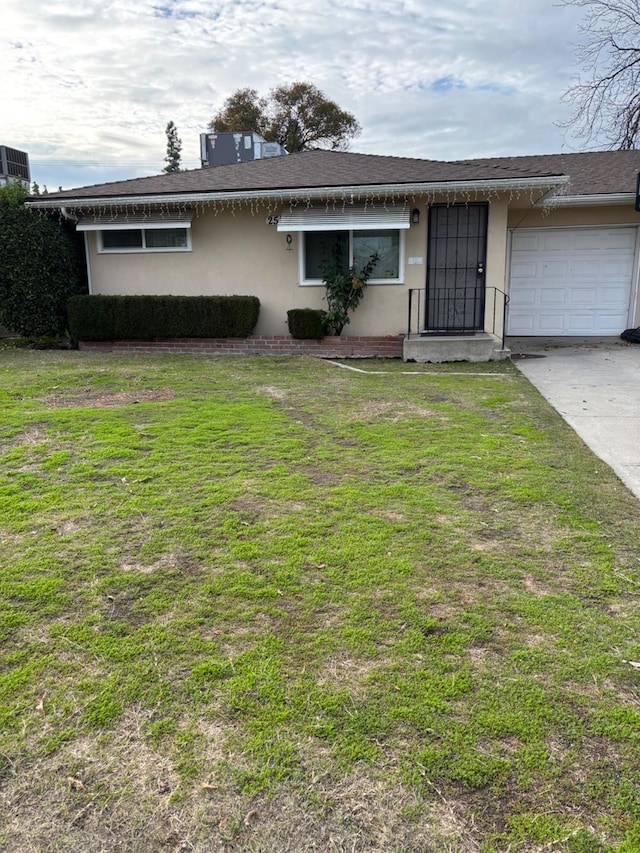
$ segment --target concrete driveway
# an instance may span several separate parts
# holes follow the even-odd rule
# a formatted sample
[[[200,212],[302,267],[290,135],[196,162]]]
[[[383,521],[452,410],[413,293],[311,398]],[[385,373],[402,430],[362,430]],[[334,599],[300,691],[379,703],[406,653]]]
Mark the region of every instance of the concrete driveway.
[[[599,458],[609,465],[633,493],[640,499],[640,344],[628,344],[618,338],[576,339],[511,338],[506,340],[515,364]]]

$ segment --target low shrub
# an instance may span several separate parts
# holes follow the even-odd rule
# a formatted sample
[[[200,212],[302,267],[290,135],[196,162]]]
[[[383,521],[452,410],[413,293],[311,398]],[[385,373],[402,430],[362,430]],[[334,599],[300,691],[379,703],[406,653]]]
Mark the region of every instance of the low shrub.
[[[325,337],[326,327],[326,311],[319,309],[304,308],[300,309],[292,309],[287,312],[288,324],[289,332],[294,339],[305,339],[320,340]]]
[[[69,329],[74,340],[123,340],[127,339],[150,340],[161,338],[245,338],[251,334],[257,322],[260,308],[259,298],[252,296],[95,296],[73,296],[68,303]]]

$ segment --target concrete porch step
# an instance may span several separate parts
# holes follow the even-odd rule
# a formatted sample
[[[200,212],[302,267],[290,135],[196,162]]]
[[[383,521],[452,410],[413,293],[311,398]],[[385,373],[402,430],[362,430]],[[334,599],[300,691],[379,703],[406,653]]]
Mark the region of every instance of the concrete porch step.
[[[487,333],[480,333],[473,335],[459,335],[427,336],[413,335],[406,337],[403,344],[403,360],[421,363],[435,363],[459,361],[480,362],[506,359],[510,357],[510,350],[502,347],[502,342],[498,337]]]

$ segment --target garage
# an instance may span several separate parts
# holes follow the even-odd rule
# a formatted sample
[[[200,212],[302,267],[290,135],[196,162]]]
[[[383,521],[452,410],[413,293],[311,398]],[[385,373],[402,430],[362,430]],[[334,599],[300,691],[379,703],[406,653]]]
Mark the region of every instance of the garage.
[[[525,229],[512,231],[509,276],[509,303],[507,317],[507,335],[540,336],[617,335],[629,326],[634,292],[637,229],[633,227]]]

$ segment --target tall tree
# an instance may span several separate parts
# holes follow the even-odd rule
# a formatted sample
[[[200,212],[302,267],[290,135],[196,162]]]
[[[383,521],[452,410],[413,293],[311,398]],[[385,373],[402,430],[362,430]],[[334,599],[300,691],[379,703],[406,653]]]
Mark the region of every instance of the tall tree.
[[[180,171],[181,165],[181,158],[182,142],[178,135],[177,128],[173,121],[169,121],[165,130],[167,141],[165,161],[167,165],[163,168],[162,172],[170,173]]]
[[[209,126],[213,132],[239,132],[252,130],[264,136],[266,129],[266,114],[268,106],[267,100],[261,97],[255,89],[245,88],[236,91],[226,99],[223,107],[212,119]]]
[[[227,99],[223,107],[212,119],[210,127],[214,132],[254,130],[262,135],[266,140],[280,143],[291,153],[317,147],[343,150],[347,148],[350,141],[362,131],[355,117],[328,98],[313,84],[306,82],[295,82],[274,88],[267,98],[260,97],[255,89],[246,88],[238,90]]]
[[[580,30],[583,39],[576,50],[576,60],[583,72],[576,83],[565,94],[565,98],[574,106],[574,111],[564,126],[573,129],[574,134],[589,141],[602,142],[611,148],[630,149],[640,146],[640,0],[563,0],[565,5],[583,7],[585,14]]]

